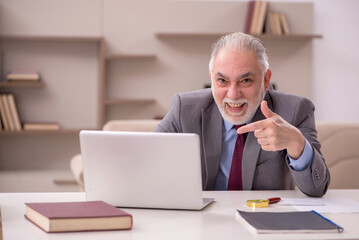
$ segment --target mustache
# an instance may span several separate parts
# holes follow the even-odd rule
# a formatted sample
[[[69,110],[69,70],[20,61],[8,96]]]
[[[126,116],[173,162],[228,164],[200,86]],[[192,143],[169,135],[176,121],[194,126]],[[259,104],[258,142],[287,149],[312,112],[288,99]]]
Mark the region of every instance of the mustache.
[[[250,102],[246,99],[241,99],[233,100],[228,98],[224,98],[222,102],[222,104],[230,103],[231,104],[239,104],[248,103]]]

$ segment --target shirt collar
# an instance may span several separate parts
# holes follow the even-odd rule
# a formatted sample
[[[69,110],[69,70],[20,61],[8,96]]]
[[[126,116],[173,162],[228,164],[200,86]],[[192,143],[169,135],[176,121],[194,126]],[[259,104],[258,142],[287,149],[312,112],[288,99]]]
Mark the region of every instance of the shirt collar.
[[[233,128],[234,124],[230,123],[224,119],[223,120],[224,124],[224,128],[227,133]],[[247,122],[245,123],[248,124],[252,122],[254,117],[254,116]]]

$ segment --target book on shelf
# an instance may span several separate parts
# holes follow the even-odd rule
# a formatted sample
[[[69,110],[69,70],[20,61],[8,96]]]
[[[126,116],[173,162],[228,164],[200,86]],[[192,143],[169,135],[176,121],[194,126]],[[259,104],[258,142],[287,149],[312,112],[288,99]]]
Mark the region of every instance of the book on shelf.
[[[279,14],[275,12],[269,12],[267,17],[266,24],[266,33],[270,35],[283,35],[282,32],[280,21]]]
[[[290,35],[290,31],[289,26],[286,15],[282,12],[280,13],[278,13],[281,27],[282,31],[284,35]]]
[[[21,129],[21,125],[14,98],[12,94],[0,94],[0,106],[1,116],[4,123],[4,129],[8,131],[20,131]]]
[[[9,126],[7,121],[7,117],[5,113],[5,109],[1,95],[0,96],[0,116],[2,123],[3,129],[5,130],[9,130]]]
[[[237,220],[251,232],[257,234],[281,234],[306,233],[337,233],[343,232],[344,229],[315,211],[289,212],[248,212],[237,210],[235,214]]]
[[[257,23],[254,34],[260,35],[261,34],[264,32],[264,26],[267,13],[268,6],[268,2],[264,1],[262,1],[258,3],[260,3],[259,10],[258,18]]]
[[[26,209],[25,218],[26,218],[46,232],[62,232],[85,231],[114,230],[128,230],[132,228],[132,215],[105,202],[101,201],[87,201],[83,202],[62,202],[40,203],[25,203]]]
[[[250,1],[248,4],[247,14],[245,24],[245,32],[254,35],[260,35],[264,33],[271,35],[290,35],[290,30],[287,18],[284,12],[277,12],[269,11],[269,3],[266,1]]]
[[[267,34],[274,35],[290,35],[290,30],[286,15],[282,12],[269,12],[267,16],[265,27],[266,31]]]
[[[245,33],[250,33],[252,22],[254,9],[255,3],[255,1],[250,1],[248,4],[247,14],[246,18],[245,27]]]
[[[249,33],[252,34],[254,34],[256,27],[258,19],[259,9],[259,3],[260,5],[259,1],[254,1],[254,5],[253,10],[252,17],[250,25]]]
[[[23,129],[26,131],[56,131],[61,129],[60,124],[56,122],[25,122],[23,125]]]
[[[245,32],[246,32],[253,35],[259,35],[263,33],[263,30],[266,18],[268,6],[268,2],[266,1],[250,1],[248,4],[248,8],[245,26]]]
[[[9,108],[7,103],[7,99],[5,95],[3,94],[0,95],[1,111],[1,116],[4,122],[4,129],[7,131],[11,131],[13,127],[12,123],[11,122]]]
[[[15,101],[14,95],[12,94],[6,94],[9,106],[11,118],[14,126],[14,130],[17,131],[21,131],[22,129],[22,128],[18,111]]]
[[[34,71],[10,71],[12,72],[8,73],[6,77],[8,81],[39,81],[40,79],[40,75],[38,72]]]

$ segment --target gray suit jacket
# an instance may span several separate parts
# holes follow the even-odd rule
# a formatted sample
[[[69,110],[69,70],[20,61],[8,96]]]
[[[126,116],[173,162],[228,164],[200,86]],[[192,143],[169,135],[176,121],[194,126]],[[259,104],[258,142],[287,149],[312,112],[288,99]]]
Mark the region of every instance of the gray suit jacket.
[[[262,150],[252,132],[248,133],[245,144],[242,160],[242,181],[244,190],[271,190],[294,189],[295,184],[303,192],[310,196],[321,196],[325,194],[329,185],[330,177],[324,158],[320,151],[320,144],[317,140],[314,115],[314,106],[312,102],[307,99],[301,97],[285,94],[274,90],[270,90],[265,94],[265,99],[268,103],[269,108],[274,112],[278,114],[289,123],[298,128],[309,142],[314,150],[314,159],[307,169],[300,171],[293,170],[287,163],[285,150],[273,152]],[[223,119],[213,98],[211,89],[205,89],[191,92],[179,94],[175,96],[172,104],[171,109],[155,130],[159,132],[197,133],[201,140],[201,154],[202,180],[203,190],[213,190],[215,185],[217,175],[221,159],[222,137]],[[261,120],[265,118],[259,108],[254,116],[253,121]]]

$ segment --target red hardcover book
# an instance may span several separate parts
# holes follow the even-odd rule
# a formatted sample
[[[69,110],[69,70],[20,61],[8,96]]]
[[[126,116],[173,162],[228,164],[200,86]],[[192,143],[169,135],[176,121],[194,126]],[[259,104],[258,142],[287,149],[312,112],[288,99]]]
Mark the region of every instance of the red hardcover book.
[[[86,201],[84,202],[63,202],[41,203],[25,203],[26,207],[26,212],[25,217],[46,232],[61,232],[84,231],[113,230],[117,230],[132,229],[132,215],[105,202],[101,201]]]

